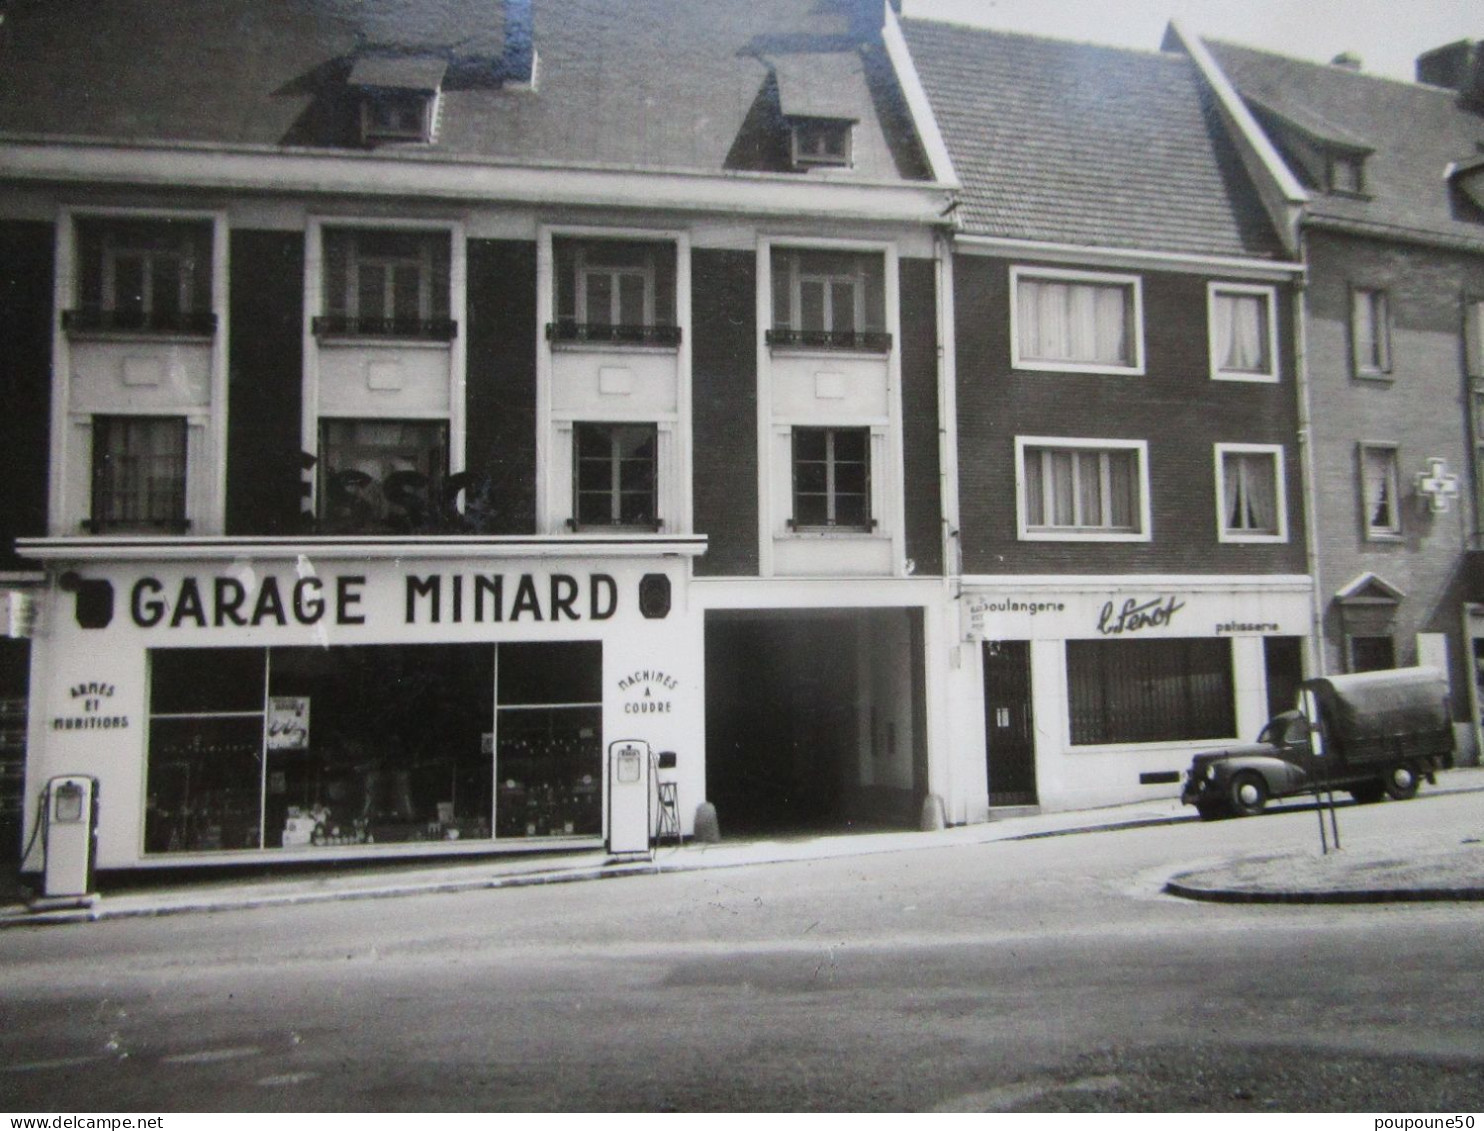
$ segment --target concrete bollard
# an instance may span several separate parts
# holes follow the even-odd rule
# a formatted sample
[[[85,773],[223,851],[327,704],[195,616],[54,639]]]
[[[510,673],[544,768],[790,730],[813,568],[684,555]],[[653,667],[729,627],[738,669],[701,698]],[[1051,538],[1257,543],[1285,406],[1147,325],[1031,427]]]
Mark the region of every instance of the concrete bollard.
[[[937,794],[929,793],[924,799],[921,810],[920,825],[920,831],[940,831],[946,828],[946,819],[944,803],[941,797]]]
[[[705,844],[718,844],[721,839],[717,814],[715,806],[709,802],[702,802],[697,807],[694,822],[693,841]]]

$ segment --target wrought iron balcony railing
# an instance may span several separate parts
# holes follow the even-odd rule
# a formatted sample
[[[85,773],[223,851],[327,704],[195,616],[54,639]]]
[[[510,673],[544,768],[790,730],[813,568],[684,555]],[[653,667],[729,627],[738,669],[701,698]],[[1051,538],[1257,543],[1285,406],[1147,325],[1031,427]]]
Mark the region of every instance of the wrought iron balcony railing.
[[[354,317],[346,315],[333,314],[316,316],[312,323],[313,332],[320,337],[374,337],[447,342],[457,338],[458,325],[455,320],[445,319]]]
[[[629,345],[679,346],[681,339],[681,328],[677,326],[657,325],[582,323],[571,321],[558,321],[546,325],[546,339],[553,342],[584,342]]]
[[[879,331],[827,331],[784,329],[774,328],[766,331],[766,342],[771,347],[790,347],[808,349],[840,350],[879,353],[888,353],[892,347],[892,334]]]

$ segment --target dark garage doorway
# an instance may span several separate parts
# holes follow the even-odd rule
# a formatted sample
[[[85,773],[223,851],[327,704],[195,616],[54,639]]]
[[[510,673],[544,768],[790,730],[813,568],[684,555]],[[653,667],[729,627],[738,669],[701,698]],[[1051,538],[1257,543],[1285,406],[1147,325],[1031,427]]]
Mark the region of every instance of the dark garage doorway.
[[[916,827],[926,779],[922,619],[919,609],[863,610],[715,611],[706,614],[707,794],[716,807],[724,835],[811,833]]]

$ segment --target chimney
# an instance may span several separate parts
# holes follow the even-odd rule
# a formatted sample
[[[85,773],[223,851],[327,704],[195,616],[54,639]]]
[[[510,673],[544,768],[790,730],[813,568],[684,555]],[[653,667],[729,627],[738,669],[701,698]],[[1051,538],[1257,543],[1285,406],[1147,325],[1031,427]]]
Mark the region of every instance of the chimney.
[[[1475,44],[1468,40],[1461,40],[1426,51],[1416,58],[1416,82],[1455,90],[1463,90],[1466,79],[1474,68]]]
[[[1334,56],[1331,61],[1331,65],[1339,68],[1356,72],[1361,72],[1364,63],[1360,56],[1352,52],[1346,51]]]
[[[1463,40],[1428,51],[1416,59],[1416,76],[1418,82],[1458,91],[1462,105],[1484,112],[1484,43]]]

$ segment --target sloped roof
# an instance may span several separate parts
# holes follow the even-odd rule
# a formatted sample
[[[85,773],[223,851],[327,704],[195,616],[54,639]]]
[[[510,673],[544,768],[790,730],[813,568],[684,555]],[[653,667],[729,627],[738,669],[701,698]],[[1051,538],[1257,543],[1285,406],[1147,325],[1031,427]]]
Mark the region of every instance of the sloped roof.
[[[860,110],[859,101],[852,94],[861,87],[863,63],[857,54],[839,52],[826,55],[790,55],[771,60],[778,83],[781,110],[784,116],[857,120]]]
[[[1484,144],[1484,117],[1460,104],[1457,93],[1442,88],[1387,79],[1346,68],[1303,61],[1226,43],[1206,41],[1208,48],[1235,88],[1247,101],[1295,122],[1318,119],[1333,125],[1345,137],[1364,138],[1373,151],[1365,160],[1364,198],[1327,194],[1317,185],[1308,208],[1310,217],[1323,223],[1340,224],[1379,234],[1386,232],[1484,245],[1484,213],[1452,189],[1444,178],[1448,167],[1478,153]],[[1300,162],[1290,160],[1291,171],[1302,180],[1307,180]],[[1283,139],[1272,138],[1281,150]]]
[[[1254,111],[1279,119],[1318,142],[1339,149],[1369,153],[1376,148],[1368,140],[1359,136],[1301,105],[1291,104],[1280,110],[1254,97],[1248,97],[1244,99]]]
[[[448,68],[447,60],[434,57],[414,55],[371,55],[355,59],[347,81],[353,87],[412,90],[422,92],[431,92],[439,89]]]
[[[445,60],[438,138],[413,152],[488,160],[704,171],[763,167],[736,162],[737,139],[776,110],[775,63],[808,66],[811,60],[841,79],[831,101],[857,119],[853,171],[823,174],[881,181],[927,179],[926,167],[874,27],[862,19],[875,5],[846,0],[531,0],[539,82],[535,91],[501,82],[506,23],[504,0],[67,0],[11,0],[0,40],[0,133],[135,141],[314,147],[349,143],[328,137],[329,104],[346,90],[356,59],[392,48]]]
[[[909,46],[963,187],[959,214],[967,234],[1190,254],[1250,257],[1281,257],[1281,245],[1188,57],[1116,49],[918,20],[902,22]]]

